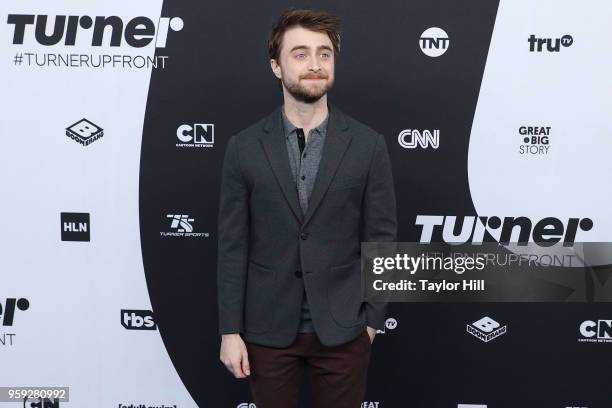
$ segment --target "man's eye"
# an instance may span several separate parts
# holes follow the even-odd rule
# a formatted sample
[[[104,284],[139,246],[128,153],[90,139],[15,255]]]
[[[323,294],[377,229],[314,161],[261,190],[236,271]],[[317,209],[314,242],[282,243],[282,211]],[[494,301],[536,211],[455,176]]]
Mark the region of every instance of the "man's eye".
[[[300,59],[303,59],[305,56],[305,54],[297,54],[296,57]]]
[[[320,55],[322,56],[322,58],[326,59],[330,57],[330,54],[328,53],[324,53]]]

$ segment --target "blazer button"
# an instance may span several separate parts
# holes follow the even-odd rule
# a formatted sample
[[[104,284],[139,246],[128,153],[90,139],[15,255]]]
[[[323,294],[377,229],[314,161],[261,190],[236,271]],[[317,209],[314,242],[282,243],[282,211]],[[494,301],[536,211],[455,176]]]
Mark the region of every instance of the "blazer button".
[[[303,240],[307,240],[309,235],[309,234],[305,232],[300,234],[300,238]]]
[[[295,274],[296,277],[301,278],[302,276],[302,271],[298,270],[296,270],[294,274]]]

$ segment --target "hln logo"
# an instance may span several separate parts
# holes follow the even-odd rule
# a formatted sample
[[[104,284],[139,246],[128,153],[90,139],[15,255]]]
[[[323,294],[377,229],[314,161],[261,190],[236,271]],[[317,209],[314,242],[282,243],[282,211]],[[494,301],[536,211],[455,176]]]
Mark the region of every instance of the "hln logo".
[[[436,150],[439,146],[440,130],[433,130],[433,133],[428,130],[421,131],[412,129],[407,129],[400,132],[398,136],[398,142],[402,148],[414,149],[418,147],[425,148],[431,147]]]
[[[176,135],[180,142],[175,144],[178,147],[213,147],[214,143],[214,124],[207,124],[198,123],[191,125],[185,124],[181,125],[177,128]]]
[[[90,217],[89,213],[61,213],[61,241],[90,241]]]
[[[156,330],[157,328],[156,324],[154,320],[153,312],[148,310],[121,310],[121,323],[123,327],[129,330]]]

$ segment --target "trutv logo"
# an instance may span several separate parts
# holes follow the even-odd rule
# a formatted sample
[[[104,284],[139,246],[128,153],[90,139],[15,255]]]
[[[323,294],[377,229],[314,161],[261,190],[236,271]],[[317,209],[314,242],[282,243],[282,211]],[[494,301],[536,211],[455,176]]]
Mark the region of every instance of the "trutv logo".
[[[20,311],[22,312],[28,310],[30,305],[29,301],[25,298],[7,298],[4,302],[0,301],[0,330],[9,327],[13,327],[17,313]],[[0,331],[0,346],[13,346],[16,333]]]
[[[154,320],[153,312],[148,310],[121,310],[121,323],[124,328],[130,330],[156,330],[157,328],[156,324]]]
[[[564,35],[563,37],[554,39],[550,38],[538,38],[532,33],[528,39],[529,47],[529,52],[541,52],[545,50],[549,52],[559,52],[561,49],[561,47],[570,47],[573,43],[573,37],[570,35]]]
[[[140,48],[144,47],[155,41],[155,48],[164,48],[170,31],[179,31],[183,29],[184,23],[180,17],[160,17],[157,27],[149,17],[139,16],[126,22],[119,16],[97,16],[93,18],[89,16],[59,15],[52,17],[48,15],[18,14],[8,14],[7,23],[13,26],[13,44],[20,45],[24,44],[24,39],[33,35],[37,43],[44,46],[53,46],[61,43],[67,46],[74,46],[79,36],[87,36],[91,39],[91,46],[98,47],[108,42],[112,48],[122,46],[123,39],[131,47]],[[50,19],[53,23],[49,24]]]

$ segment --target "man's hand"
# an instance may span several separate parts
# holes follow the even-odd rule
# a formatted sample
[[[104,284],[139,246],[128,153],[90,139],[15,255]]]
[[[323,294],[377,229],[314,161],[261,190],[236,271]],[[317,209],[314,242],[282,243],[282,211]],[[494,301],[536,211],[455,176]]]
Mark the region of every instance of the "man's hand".
[[[370,337],[370,342],[372,343],[376,334],[376,329],[373,328],[369,326],[367,326],[367,330],[368,334]]]
[[[220,353],[220,359],[227,369],[237,378],[245,378],[250,375],[250,369],[247,350],[243,340],[242,339],[239,334],[224,334],[222,338]]]

